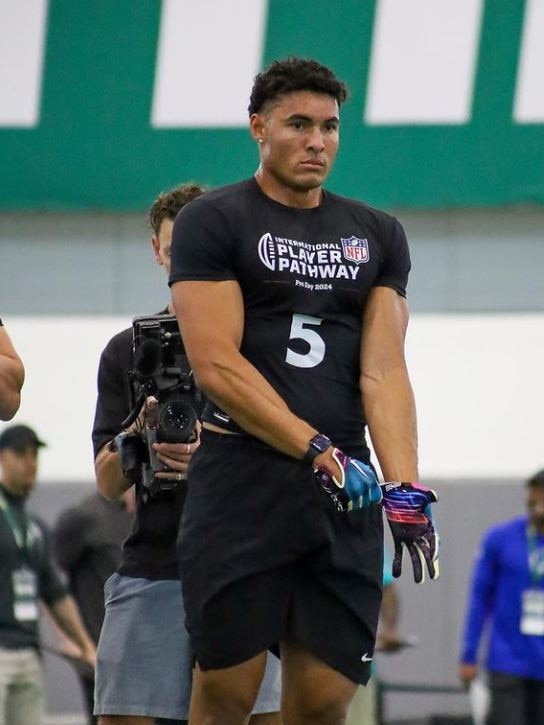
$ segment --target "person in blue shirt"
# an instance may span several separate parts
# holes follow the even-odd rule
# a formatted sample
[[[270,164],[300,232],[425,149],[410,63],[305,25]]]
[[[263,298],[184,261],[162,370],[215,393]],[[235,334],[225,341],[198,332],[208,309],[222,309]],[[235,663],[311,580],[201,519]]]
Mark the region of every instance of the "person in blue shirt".
[[[478,652],[484,631],[488,629],[489,633],[485,663],[490,693],[490,708],[485,725],[542,725],[544,721],[544,469],[531,477],[526,484],[527,515],[493,526],[485,533],[473,574],[468,603],[459,670],[460,679],[468,686],[478,675]]]

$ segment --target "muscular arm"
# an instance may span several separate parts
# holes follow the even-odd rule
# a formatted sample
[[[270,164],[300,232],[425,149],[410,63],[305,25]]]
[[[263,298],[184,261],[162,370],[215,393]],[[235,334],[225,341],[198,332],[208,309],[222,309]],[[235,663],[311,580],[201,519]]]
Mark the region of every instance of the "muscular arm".
[[[10,420],[14,416],[18,409],[20,404],[20,393],[24,380],[24,368],[22,362],[17,354],[9,337],[3,326],[0,326],[0,420]]]
[[[418,481],[417,454],[417,430],[415,404],[404,356],[404,343],[408,320],[408,312],[406,301],[392,289],[385,287],[375,287],[370,294],[363,314],[363,331],[361,343],[361,376],[360,383],[365,413],[372,441],[385,481]]]
[[[235,420],[246,431],[279,450],[296,458],[302,458],[307,450],[309,441],[317,432],[314,428],[293,414],[284,401],[260,373],[240,352],[244,320],[242,295],[238,283],[234,281],[208,282],[185,281],[175,283],[172,287],[173,304],[189,359],[199,385],[210,398]]]

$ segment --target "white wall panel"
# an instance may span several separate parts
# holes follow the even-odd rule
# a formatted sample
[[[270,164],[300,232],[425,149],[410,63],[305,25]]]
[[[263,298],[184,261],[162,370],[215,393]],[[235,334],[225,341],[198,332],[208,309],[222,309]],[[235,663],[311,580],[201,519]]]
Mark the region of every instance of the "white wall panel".
[[[430,315],[412,315],[407,342],[407,355],[418,406],[421,473],[422,478],[488,478],[523,477],[535,469],[544,467],[544,452],[542,446],[542,411],[544,407],[544,386],[541,379],[544,366],[544,314],[510,315]],[[92,480],[93,474],[90,436],[94,412],[97,364],[100,352],[111,335],[131,323],[129,317],[28,317],[8,316],[4,322],[25,362],[27,373],[22,406],[16,420],[33,425],[49,444],[42,457],[41,476],[43,480],[70,481]]]
[[[544,450],[542,444],[542,411],[544,407],[544,385],[542,381],[544,366],[544,314],[478,315],[428,315],[413,316],[407,340],[407,355],[418,406],[421,472],[423,476],[444,477],[524,477],[537,468],[544,468]]]
[[[247,126],[248,93],[255,75],[260,68],[264,38],[267,7],[267,0],[197,0],[164,0],[162,12],[152,113],[152,125],[156,127],[218,127]]]
[[[523,33],[514,107],[514,119],[521,123],[544,123],[544,0],[527,0],[526,7]]]
[[[482,0],[378,0],[375,22],[365,113],[365,121],[369,124],[457,124],[468,122],[470,116],[482,12]]]
[[[32,127],[38,123],[42,81],[44,45],[48,4],[47,0],[0,0],[0,127]]]
[[[94,481],[93,457],[91,435],[96,397],[96,378],[100,353],[112,335],[130,325],[131,318],[89,317],[4,317],[3,321],[25,365],[26,374],[21,407],[13,422],[25,423],[35,428],[40,436],[48,445],[40,454],[40,480],[75,481]],[[1,423],[2,428],[10,424]]]

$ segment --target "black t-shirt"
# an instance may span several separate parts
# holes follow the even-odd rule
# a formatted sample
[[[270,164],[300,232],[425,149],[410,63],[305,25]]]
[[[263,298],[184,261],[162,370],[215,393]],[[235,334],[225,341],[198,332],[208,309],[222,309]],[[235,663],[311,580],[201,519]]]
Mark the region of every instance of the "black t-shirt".
[[[359,202],[324,191],[321,206],[309,210],[285,206],[268,198],[253,178],[240,183],[209,192],[188,205],[179,213],[174,226],[170,284],[182,280],[237,280],[242,290],[245,316],[241,352],[268,380],[294,413],[328,436],[339,446],[359,446],[363,443],[365,422],[359,385],[361,325],[363,309],[370,290],[376,286],[387,286],[405,296],[410,263],[408,247],[402,226],[395,218]],[[204,411],[203,419],[235,430],[235,425],[222,410],[211,404]]]
[[[186,492],[183,481],[172,493],[143,501],[141,486],[136,486],[136,512],[133,529],[123,545],[122,560],[118,571],[124,575],[152,579],[179,579],[175,546],[180,517]],[[92,437],[95,457],[102,446],[112,440],[121,430],[121,424],[131,410],[132,404],[128,370],[132,368],[132,327],[117,334],[109,341],[101,356],[98,373],[98,393]]]
[[[77,602],[85,625],[93,641],[97,644],[104,616],[104,583],[119,567],[121,560],[121,546],[130,531],[133,518],[121,501],[112,502],[95,493],[61,514],[53,531],[53,540],[54,552],[58,563],[68,576],[71,592]]]
[[[39,635],[37,621],[18,621],[15,615],[15,595],[13,583],[13,573],[23,567],[31,569],[36,575],[38,598],[49,606],[66,596],[67,591],[54,564],[49,532],[44,522],[26,511],[25,499],[13,495],[0,485],[1,494],[9,507],[10,514],[16,526],[17,531],[28,531],[27,535],[28,547],[19,548],[13,530],[4,511],[0,509],[0,647],[15,649],[30,647],[38,647]]]

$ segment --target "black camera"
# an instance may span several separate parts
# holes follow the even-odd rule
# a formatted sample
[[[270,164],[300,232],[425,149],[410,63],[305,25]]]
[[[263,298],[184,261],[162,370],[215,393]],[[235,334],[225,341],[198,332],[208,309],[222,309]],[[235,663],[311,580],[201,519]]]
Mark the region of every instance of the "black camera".
[[[133,408],[122,424],[123,429],[129,427],[138,417],[147,397],[152,395],[157,401],[156,415],[149,416],[141,431],[119,434],[114,441],[114,448],[119,452],[124,475],[132,483],[141,483],[144,489],[144,497],[154,497],[162,493],[171,491],[179,485],[179,481],[157,478],[155,474],[169,470],[159,461],[153,448],[154,442],[187,443],[196,440],[198,415],[202,406],[202,396],[196,385],[183,345],[176,318],[172,315],[157,315],[146,317],[136,317],[133,321],[133,366],[129,373]]]

